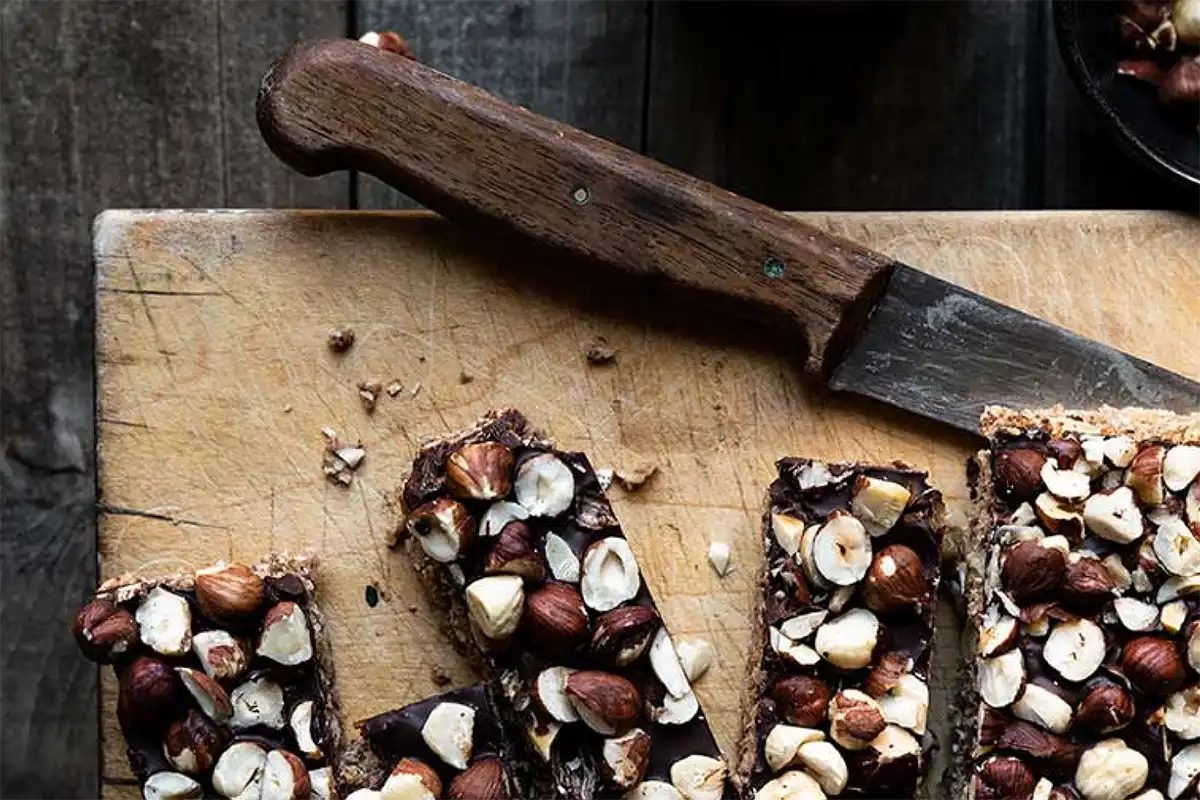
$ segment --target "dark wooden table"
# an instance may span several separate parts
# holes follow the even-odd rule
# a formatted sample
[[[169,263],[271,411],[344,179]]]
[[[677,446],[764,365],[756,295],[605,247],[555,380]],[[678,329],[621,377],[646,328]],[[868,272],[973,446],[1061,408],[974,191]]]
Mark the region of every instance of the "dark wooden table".
[[[412,0],[190,0],[179,2],[0,0],[0,176],[0,317],[4,330],[0,410],[3,434],[0,552],[0,797],[91,797],[99,790],[95,669],[79,658],[66,631],[73,609],[96,582],[92,295],[89,224],[97,211],[115,207],[407,207],[406,199],[366,176],[339,175],[311,181],[285,172],[260,142],[252,112],[258,79],[270,60],[299,38],[352,35],[386,27],[406,34],[421,60],[524,104],[783,209],[951,209],[1196,207],[1196,197],[1169,190],[1126,158],[1086,113],[1064,75],[1042,2],[651,3],[631,0],[420,2]]]

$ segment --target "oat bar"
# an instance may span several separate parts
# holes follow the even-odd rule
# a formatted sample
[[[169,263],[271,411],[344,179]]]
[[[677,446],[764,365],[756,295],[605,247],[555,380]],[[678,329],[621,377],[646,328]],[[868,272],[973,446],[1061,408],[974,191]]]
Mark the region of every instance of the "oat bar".
[[[876,466],[786,458],[778,461],[778,478],[771,484],[764,524],[765,565],[761,580],[758,622],[752,642],[749,684],[752,693],[735,780],[743,797],[759,800],[816,800],[827,797],[910,798],[918,796],[931,739],[925,728],[929,704],[929,677],[944,511],[940,493],[929,485],[926,474],[900,463]]]
[[[479,668],[506,735],[521,747],[522,758],[514,759],[513,786],[523,797],[583,799],[629,793],[633,799],[682,795],[699,800],[717,800],[726,792],[726,766],[626,538],[585,455],[559,451],[531,431],[518,411],[493,412],[468,432],[424,446],[403,491],[409,537],[406,546],[437,603],[444,608],[448,631]]]
[[[106,581],[77,613],[72,631],[84,655],[97,663],[112,665],[119,682],[118,716],[131,766],[147,798],[218,796],[242,800],[337,797],[341,794],[331,777],[341,740],[331,656],[315,594],[313,558],[272,555],[252,567],[223,563],[191,573],[149,579],[129,575]]]
[[[991,445],[977,457],[972,484],[977,506],[972,535],[968,592],[976,689],[955,793],[978,800],[1031,796],[1042,800],[1154,800],[1196,797],[1196,779],[1200,772],[1200,634],[1197,630],[1200,593],[1200,417],[1134,409],[1069,412],[1058,409],[1030,413],[989,407],[982,418],[982,431]]]

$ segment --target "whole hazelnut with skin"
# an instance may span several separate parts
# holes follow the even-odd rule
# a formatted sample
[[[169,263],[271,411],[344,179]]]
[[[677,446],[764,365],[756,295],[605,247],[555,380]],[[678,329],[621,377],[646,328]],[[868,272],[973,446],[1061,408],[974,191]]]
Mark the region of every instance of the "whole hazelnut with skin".
[[[218,620],[244,617],[257,612],[264,598],[264,581],[246,565],[234,563],[226,565],[220,564],[197,571],[195,578],[195,592],[197,603],[206,615]]]
[[[776,681],[771,694],[783,719],[788,722],[803,727],[816,727],[825,720],[833,693],[830,687],[818,679],[809,676],[794,675],[782,677]]]
[[[130,612],[107,599],[97,598],[82,606],[77,613],[72,628],[72,632],[84,656],[97,663],[109,664],[136,645],[139,639],[139,633],[136,621]]]
[[[590,646],[594,655],[606,661],[613,661],[620,667],[634,662],[644,654],[659,626],[659,617],[655,609],[649,606],[629,605],[619,607],[599,616],[596,621]]]
[[[1172,693],[1182,685],[1186,677],[1186,668],[1178,648],[1174,642],[1153,636],[1145,636],[1129,640],[1123,649],[1121,664],[1124,673],[1138,690],[1150,695],[1160,696]]]
[[[867,607],[882,614],[917,606],[931,600],[932,588],[923,571],[923,565],[917,553],[905,545],[894,544],[883,549],[875,555],[865,580],[864,597]]]
[[[989,758],[980,768],[978,777],[983,784],[994,793],[989,796],[1000,798],[1026,798],[1031,795],[1035,784],[1035,778],[1031,770],[1018,758],[1006,756]]]
[[[589,618],[580,593],[571,585],[560,583],[549,583],[527,596],[524,620],[531,648],[559,652],[569,651],[589,637]]]
[[[1042,453],[1028,447],[1006,449],[995,456],[994,467],[998,488],[1003,495],[1015,502],[1032,501],[1037,495],[1041,486],[1041,471],[1047,459]]]
[[[1053,439],[1048,444],[1049,449],[1060,469],[1070,469],[1083,454],[1082,445],[1078,441],[1071,439]]]
[[[503,766],[499,758],[479,758],[452,781],[446,793],[447,800],[507,800],[508,795],[506,787]]]
[[[143,655],[136,658],[119,671],[119,710],[124,721],[153,730],[160,730],[172,721],[175,710],[182,704],[183,688],[180,677],[170,663],[156,656]]]
[[[1133,698],[1127,690],[1113,683],[1099,682],[1087,691],[1077,707],[1075,723],[1102,735],[1124,728],[1132,722],[1136,710]]]
[[[207,772],[213,766],[229,741],[229,734],[227,729],[217,726],[203,714],[192,708],[183,720],[179,720],[169,725],[164,741],[164,752],[168,760],[179,771],[192,774]]]
[[[443,786],[442,782],[436,771],[429,765],[423,761],[413,758],[402,758],[393,768],[383,790],[385,794],[389,793],[389,782],[398,788],[406,780],[417,780],[433,798],[441,798]],[[402,776],[413,776],[413,778],[406,778]]]
[[[1097,559],[1084,557],[1067,566],[1061,592],[1062,599],[1069,606],[1086,611],[1095,610],[1113,598],[1114,582],[1107,568]]]
[[[508,523],[497,537],[485,560],[484,570],[486,574],[514,574],[520,576],[529,582],[538,583],[545,580],[547,576],[547,567],[540,554],[536,553],[530,530],[524,522],[517,520]]]
[[[472,500],[494,500],[506,496],[511,489],[514,459],[511,450],[499,442],[486,441],[466,445],[450,455],[446,467],[447,487],[456,498]]]
[[[1004,558],[1001,576],[1002,583],[1019,605],[1027,605],[1052,593],[1058,588],[1066,570],[1066,556],[1056,548],[1043,546],[1042,541],[1022,541],[1008,550]]]

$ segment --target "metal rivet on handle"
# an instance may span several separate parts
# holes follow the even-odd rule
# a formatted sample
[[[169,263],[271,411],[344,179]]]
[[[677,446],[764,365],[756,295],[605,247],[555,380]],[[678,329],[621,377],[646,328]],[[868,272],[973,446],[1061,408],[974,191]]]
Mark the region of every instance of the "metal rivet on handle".
[[[771,257],[764,262],[762,270],[764,275],[770,278],[780,278],[785,274],[786,268],[783,262],[776,258]]]
[[[590,199],[590,192],[586,186],[578,186],[572,190],[571,197],[574,203],[579,206],[586,205]]]

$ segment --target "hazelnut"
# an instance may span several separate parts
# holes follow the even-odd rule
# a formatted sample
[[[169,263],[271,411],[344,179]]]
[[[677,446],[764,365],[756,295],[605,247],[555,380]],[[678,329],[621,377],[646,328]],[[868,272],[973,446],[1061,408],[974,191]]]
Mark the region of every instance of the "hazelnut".
[[[1044,598],[1056,590],[1063,579],[1066,569],[1066,558],[1059,549],[1044,546],[1042,541],[1023,541],[1008,550],[1003,561],[1001,576],[1003,584],[1018,604],[1026,605]]]
[[[1037,517],[1044,527],[1051,533],[1065,536],[1069,539],[1079,541],[1082,537],[1084,526],[1084,521],[1082,515],[1076,511],[1072,505],[1063,502],[1049,492],[1042,492],[1033,503]]]
[[[524,621],[532,646],[554,652],[569,651],[589,637],[589,618],[580,593],[571,585],[559,583],[548,583],[527,597]]]
[[[595,542],[587,550],[583,559],[581,586],[584,602],[590,608],[599,612],[608,611],[636,597],[641,587],[641,579],[635,557],[627,541],[623,537],[610,536]]]
[[[523,614],[524,602],[523,579],[514,575],[495,575],[478,579],[466,587],[465,595],[470,618],[480,632],[490,640],[499,641],[507,639],[517,630]]]
[[[1097,558],[1081,557],[1067,565],[1061,591],[1062,600],[1071,607],[1087,611],[1097,609],[1114,596],[1114,583],[1108,570]]]
[[[97,598],[82,606],[76,614],[72,628],[72,632],[84,656],[97,663],[110,664],[119,656],[125,653],[139,641],[139,633],[137,623],[131,613],[107,599]]]
[[[195,577],[195,593],[197,602],[204,614],[218,620],[234,619],[251,615],[259,609],[264,597],[264,581],[248,567],[239,563],[226,564],[220,563],[211,567],[198,570]]]
[[[294,666],[308,661],[313,655],[312,643],[307,617],[300,606],[290,601],[283,601],[270,608],[264,617],[263,626],[256,653],[285,666]]]
[[[309,798],[311,789],[307,770],[300,758],[291,752],[280,750],[271,750],[267,755],[261,781],[261,800],[298,800]]]
[[[848,750],[859,750],[867,748],[871,743],[887,726],[881,708],[875,700],[861,691],[846,689],[835,694],[829,706],[830,736],[836,744]]]
[[[670,767],[670,777],[672,785],[676,787],[686,800],[721,800],[725,793],[725,787],[728,771],[726,764],[722,759],[696,754],[675,761]]]
[[[801,641],[812,635],[828,617],[828,611],[820,608],[820,610],[804,613],[788,618],[779,625],[779,632],[795,643]]]
[[[1072,439],[1065,439],[1057,438],[1048,442],[1047,447],[1051,454],[1057,467],[1064,470],[1071,469],[1083,454],[1083,447],[1079,441]]]
[[[994,708],[1004,708],[1015,701],[1024,686],[1026,677],[1023,656],[1019,650],[1011,650],[1001,655],[980,661],[977,672],[978,688],[985,703]]]
[[[1192,445],[1178,445],[1169,449],[1165,455],[1163,465],[1163,479],[1167,489],[1174,492],[1180,492],[1187,488],[1200,473],[1200,446]]]
[[[224,797],[234,800],[254,800],[261,797],[262,779],[266,767],[267,753],[259,745],[249,742],[237,742],[228,747],[218,760],[212,775],[213,788]]]
[[[992,606],[982,617],[979,631],[978,646],[978,654],[985,658],[990,658],[1008,651],[1016,644],[1018,633],[1018,623],[1017,619],[1003,612],[998,607]]]
[[[824,740],[824,735],[820,730],[776,723],[770,730],[764,740],[763,747],[764,758],[774,774],[798,763],[798,750],[803,744]]]
[[[1104,634],[1100,627],[1087,618],[1058,623],[1051,631],[1043,649],[1043,659],[1060,675],[1068,681],[1081,681],[1091,676],[1103,662],[1107,647]]]
[[[508,796],[502,763],[499,758],[491,757],[479,759],[452,780],[446,795],[447,800],[507,800]]]
[[[1006,725],[996,743],[997,747],[1026,755],[1038,761],[1063,769],[1073,767],[1078,759],[1082,747],[1062,737],[1042,730],[1027,722],[1020,721]]]
[[[982,783],[993,791],[995,796],[1001,798],[1024,798],[1032,794],[1035,783],[1035,778],[1032,772],[1020,759],[1009,756],[997,756],[988,759],[981,765],[977,774]]]
[[[421,729],[421,737],[431,751],[449,766],[461,770],[465,770],[473,751],[473,740],[475,716],[475,710],[469,706],[452,702],[441,702],[431,711]]]
[[[684,638],[677,643],[675,648],[681,665],[688,682],[693,682],[702,676],[710,668],[713,658],[713,649],[710,643],[705,639],[693,636]]]
[[[804,521],[795,517],[777,513],[771,515],[772,533],[779,547],[789,556],[795,556],[799,550],[802,535],[805,528]]]
[[[915,551],[905,545],[893,544],[876,554],[867,575],[864,590],[864,599],[867,606],[878,613],[887,613],[928,603],[932,598],[932,586],[925,576],[921,560]]]
[[[531,716],[525,728],[526,736],[543,762],[550,763],[552,756],[552,747],[563,727],[562,723],[552,721],[548,722],[543,722]]]
[[[1190,577],[1200,574],[1200,543],[1186,524],[1179,517],[1169,517],[1159,524],[1156,535],[1151,539],[1153,551],[1159,563],[1166,572],[1181,577]]]
[[[1123,728],[1132,722],[1136,709],[1132,695],[1125,689],[1113,683],[1103,681],[1092,686],[1079,702],[1076,713],[1076,723],[1100,735],[1110,733]]]
[[[863,524],[870,535],[876,537],[887,533],[901,518],[911,498],[911,492],[905,486],[891,481],[860,475],[855,478],[850,505],[851,513]]]
[[[690,691],[678,699],[674,697],[669,693],[665,693],[661,706],[647,705],[647,713],[651,720],[662,725],[683,725],[695,718],[699,711],[699,703],[694,693]]]
[[[891,690],[875,698],[886,723],[900,726],[918,734],[925,734],[930,699],[928,686],[924,681],[912,674],[904,674]]]
[[[620,789],[628,790],[640,783],[645,774],[649,761],[651,736],[637,727],[622,736],[605,740],[601,749],[602,760],[610,781]]]
[[[535,550],[530,530],[524,522],[515,521],[508,524],[496,539],[486,558],[484,569],[485,574],[510,574],[517,575],[532,583],[539,583],[545,580],[547,575],[546,564]]]
[[[1119,597],[1113,601],[1113,610],[1121,624],[1129,630],[1137,632],[1146,632],[1151,631],[1157,626],[1159,619],[1159,609],[1155,606],[1132,597]]]
[[[1090,493],[1090,477],[1086,474],[1068,469],[1060,469],[1054,461],[1048,461],[1043,464],[1040,477],[1050,493],[1061,500],[1069,502],[1077,502],[1086,498]]]
[[[230,694],[230,700],[233,710],[233,716],[230,725],[235,731],[261,725],[280,731],[284,726],[284,694],[281,686],[262,675],[258,675],[238,686]]]
[[[592,652],[599,658],[613,662],[618,666],[626,666],[641,657],[648,647],[659,626],[659,617],[655,609],[649,606],[630,605],[617,608],[599,616],[596,621],[591,642]]]
[[[754,794],[754,800],[823,800],[826,796],[817,781],[806,773],[799,770],[792,770],[785,773],[767,783]]]
[[[179,677],[172,666],[162,658],[151,655],[141,655],[119,670],[119,704],[123,719],[151,730],[160,730],[172,720],[174,711],[182,702],[182,686]]]
[[[305,700],[295,705],[289,717],[289,724],[292,730],[298,748],[305,757],[314,760],[322,758],[324,754],[314,735],[313,722],[314,700]]]
[[[1119,543],[1130,543],[1140,538],[1144,534],[1143,517],[1130,488],[1125,485],[1112,490],[1098,493],[1088,498],[1084,505],[1083,520],[1088,530],[1100,538]]]
[[[250,656],[247,646],[242,640],[221,629],[196,633],[193,638],[193,650],[198,658],[204,671],[212,678],[223,681],[237,680],[244,672],[248,664]]]
[[[487,538],[498,536],[511,522],[528,520],[530,514],[523,507],[516,503],[501,500],[491,504],[483,516],[478,526],[477,532],[480,537]]]
[[[1005,498],[1018,502],[1034,500],[1041,487],[1041,471],[1047,460],[1043,454],[1031,448],[1009,448],[998,453],[994,459],[994,472],[998,489]]]
[[[593,670],[585,670],[572,673],[567,677],[565,687],[567,695],[580,717],[589,728],[603,735],[611,735],[628,730],[637,719],[641,705],[641,696],[636,686],[626,678],[616,674]]]
[[[1192,744],[1175,753],[1170,762],[1170,774],[1167,791],[1168,797],[1174,800],[1183,796],[1190,791],[1195,791],[1197,779],[1200,774],[1200,744]]]
[[[454,496],[462,499],[491,500],[502,498],[508,494],[512,483],[512,470],[514,459],[511,450],[499,442],[487,441],[465,445],[450,455],[446,465],[447,488]]]
[[[425,762],[414,758],[402,758],[392,769],[381,790],[383,800],[438,800],[442,795],[442,782],[436,771]]]
[[[906,655],[899,653],[889,653],[884,655],[868,674],[863,684],[863,689],[871,696],[877,698],[891,691],[898,686],[901,678],[910,671],[912,660]]]
[[[876,617],[867,609],[853,609],[824,624],[816,631],[815,648],[822,658],[841,669],[854,670],[868,666],[880,636],[880,626]]]
[[[441,563],[452,563],[473,543],[476,532],[476,522],[462,502],[446,497],[439,497],[420,506],[409,514],[406,524],[408,531],[416,537],[427,557]]]
[[[1074,711],[1071,705],[1053,691],[1037,684],[1029,683],[1012,706],[1012,712],[1018,718],[1032,723],[1053,733],[1061,734],[1066,732],[1071,724]]]
[[[1074,783],[1085,800],[1123,800],[1142,788],[1148,775],[1149,763],[1143,754],[1127,746],[1121,739],[1109,739],[1100,742],[1083,753],[1076,769]]]
[[[566,723],[578,721],[579,716],[566,693],[566,679],[577,670],[560,666],[553,666],[541,671],[534,682],[532,689],[532,695],[546,713],[557,722]]]
[[[148,777],[142,788],[143,797],[147,800],[198,800],[203,797],[203,787],[190,777],[177,772],[162,771]]]
[[[836,586],[853,586],[865,577],[872,562],[872,543],[865,527],[857,518],[848,514],[835,512],[817,531],[812,540],[811,558],[813,566],[823,579]]]
[[[824,792],[831,796],[839,795],[847,786],[849,775],[849,769],[843,756],[835,746],[825,741],[815,741],[802,744],[797,751],[797,760],[800,766],[818,782]]]
[[[643,781],[622,796],[622,800],[684,800],[683,796],[672,784],[662,781]]]
[[[219,727],[198,711],[189,710],[186,717],[173,723],[168,727],[164,742],[164,755],[173,767],[181,772],[197,774],[206,772],[212,768],[228,741],[228,736],[226,730]]]
[[[769,627],[768,632],[768,639],[770,647],[783,658],[798,666],[814,666],[820,662],[821,656],[815,649],[804,644],[795,642],[783,634],[776,627]]]
[[[1195,685],[1171,694],[1167,699],[1163,709],[1163,723],[1166,728],[1184,740],[1194,740],[1200,738],[1200,685]]]
[[[771,695],[777,706],[781,717],[788,722],[803,727],[815,727],[825,720],[833,693],[829,686],[817,678],[803,675],[791,675],[779,678],[773,686]]]
[[[554,454],[546,452],[523,459],[518,466],[513,488],[517,502],[535,517],[551,517],[559,515],[568,509],[574,500],[575,488],[574,477],[569,467]]]
[[[156,585],[140,603],[135,614],[142,642],[157,652],[169,656],[182,656],[190,649],[192,640],[191,623],[191,611],[186,599]]]
[[[718,577],[723,577],[728,574],[731,554],[731,549],[728,543],[723,542],[713,541],[709,546],[707,555],[710,564],[713,568]]]
[[[551,574],[555,580],[577,584],[580,580],[580,572],[581,566],[579,558],[567,542],[561,537],[552,532],[545,535],[545,556]]]
[[[216,723],[225,724],[231,719],[233,711],[230,699],[223,687],[212,678],[202,672],[187,667],[178,667],[176,670],[184,686],[205,714]]]
[[[1180,600],[1174,600],[1163,605],[1160,614],[1161,622],[1165,631],[1172,634],[1177,633],[1182,630],[1187,620],[1189,611],[1186,601]]]
[[[671,696],[679,699],[692,690],[689,682],[670,636],[664,628],[660,627],[656,633],[650,647],[649,659],[653,672]]]
[[[1144,636],[1128,641],[1122,651],[1121,666],[1125,674],[1137,689],[1149,695],[1160,696],[1176,691],[1187,677],[1184,662],[1175,643],[1166,639],[1150,636]]]
[[[1134,491],[1143,504],[1154,506],[1161,505],[1164,499],[1163,477],[1165,454],[1165,448],[1160,445],[1152,445],[1139,451],[1132,461],[1126,473],[1125,485]]]
[[[309,771],[310,789],[310,796],[311,800],[336,800],[332,792],[331,784],[332,786],[331,770],[328,766]]]

